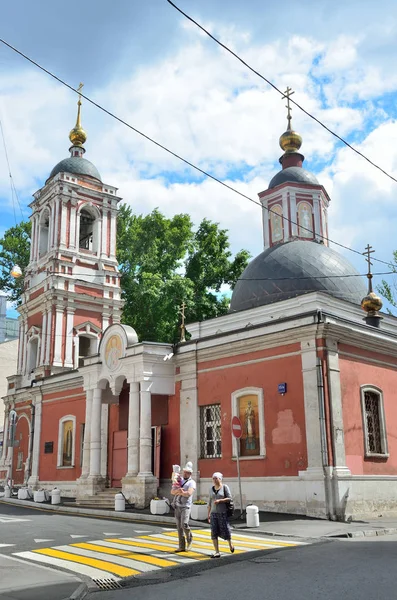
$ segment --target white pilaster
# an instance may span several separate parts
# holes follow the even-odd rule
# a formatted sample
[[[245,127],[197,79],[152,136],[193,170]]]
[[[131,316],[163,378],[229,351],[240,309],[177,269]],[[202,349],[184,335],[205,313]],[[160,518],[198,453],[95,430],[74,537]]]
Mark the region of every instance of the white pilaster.
[[[41,334],[40,353],[39,366],[43,365],[44,363],[45,352],[46,342],[46,335],[47,319],[47,315],[45,310],[43,310],[42,317],[42,330]]]
[[[52,312],[52,308],[50,307],[48,308],[47,309],[47,317],[46,336],[45,353],[45,357],[44,364],[48,365],[50,361],[50,357],[51,335],[51,330]]]
[[[138,474],[139,466],[139,437],[140,415],[140,398],[139,383],[130,383],[129,400],[128,436],[127,446],[128,445],[128,468],[127,477],[133,477]]]
[[[83,451],[82,470],[81,477],[84,478],[88,477],[90,470],[90,451],[91,429],[91,418],[93,395],[93,390],[86,390],[86,400],[85,423],[84,432]]]
[[[189,363],[180,366],[181,376],[180,407],[180,459],[182,464],[186,464],[187,461],[192,461],[194,470],[198,469],[199,450],[199,433],[200,429],[199,422],[199,415],[197,389],[197,381],[196,360],[194,356]],[[194,475],[199,489],[199,473],[195,471]]]
[[[289,240],[290,236],[289,231],[289,225],[288,202],[287,193],[284,189],[282,199],[283,221],[284,240],[285,242]]]
[[[74,250],[76,247],[76,226],[77,212],[76,203],[72,201],[71,205],[70,218],[70,223],[69,244],[69,249]]]
[[[320,198],[316,197],[314,198],[313,199],[313,203],[314,223],[315,240],[319,241],[323,238],[319,237],[321,236],[320,215],[320,204],[319,199]]]
[[[290,190],[290,201],[291,221],[292,221],[291,225],[292,237],[297,237],[298,235],[298,226],[297,224],[298,218],[297,214],[296,197],[295,191]]]
[[[63,366],[62,359],[62,352],[63,330],[63,325],[64,309],[56,306],[55,332],[54,351],[54,355],[53,366]]]
[[[41,431],[42,413],[42,397],[36,397],[33,403],[35,408],[34,421],[34,427],[33,450],[31,465],[31,474],[28,483],[29,487],[37,487],[39,482],[39,468]]]
[[[20,374],[22,373],[22,363],[23,351],[25,339],[25,325],[23,320],[21,316],[19,319],[19,337],[18,352],[18,356],[17,373]]]
[[[112,212],[110,220],[110,258],[115,259],[116,257],[116,212]]]
[[[267,202],[263,202],[262,205],[263,205],[262,212],[263,235],[264,245],[264,250],[265,250],[270,247],[269,225],[269,213],[267,207]]]
[[[102,401],[102,390],[98,388],[93,391],[91,419],[91,429],[90,436],[91,434],[90,455],[90,477],[101,477],[101,423]]]
[[[151,394],[150,390],[151,382],[140,382],[140,445],[139,468],[139,476],[152,476],[151,465],[152,442],[151,431]]]
[[[318,469],[322,471],[321,438],[318,388],[316,339],[301,342],[302,354],[302,369],[304,393],[305,423],[306,421],[306,439],[307,449],[308,469]]]
[[[7,405],[6,408],[5,417],[4,421],[3,440],[3,446],[1,459],[0,464],[4,466],[7,456],[8,438],[9,418],[9,409]]]
[[[326,339],[327,355],[327,365],[328,375],[331,421],[333,444],[334,464],[334,468],[341,468],[350,474],[346,466],[346,459],[344,437],[344,429],[342,399],[339,362],[338,345],[336,340]]]
[[[75,312],[73,308],[67,307],[66,312],[67,312],[66,323],[66,329],[65,352],[65,359],[64,366],[66,367],[73,368],[73,330],[74,312]]]

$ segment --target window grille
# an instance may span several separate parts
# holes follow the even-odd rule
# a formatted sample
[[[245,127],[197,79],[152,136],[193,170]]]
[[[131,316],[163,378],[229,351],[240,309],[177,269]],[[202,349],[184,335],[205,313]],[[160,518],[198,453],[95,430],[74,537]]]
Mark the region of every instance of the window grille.
[[[220,404],[207,405],[209,406],[200,407],[200,438],[201,442],[200,446],[201,454],[201,458],[217,458],[221,457],[221,409]]]
[[[364,395],[365,418],[366,424],[367,444],[368,452],[376,454],[380,454],[384,453],[384,449],[382,447],[381,424],[380,411],[380,397],[377,393],[365,390]]]

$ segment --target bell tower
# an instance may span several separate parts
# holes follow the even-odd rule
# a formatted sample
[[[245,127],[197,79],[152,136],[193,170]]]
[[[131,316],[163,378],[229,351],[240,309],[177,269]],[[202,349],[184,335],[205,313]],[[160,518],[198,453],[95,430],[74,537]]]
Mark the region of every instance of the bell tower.
[[[34,194],[34,201],[30,204],[32,229],[30,261],[25,276],[22,303],[19,309],[21,320],[18,362],[18,373],[21,387],[29,385],[29,381],[67,370],[74,369],[81,365],[84,357],[96,353],[102,333],[109,325],[119,322],[122,304],[120,297],[119,273],[116,257],[116,224],[118,197],[116,188],[103,183],[96,167],[84,157],[87,136],[81,124],[81,96],[79,96],[76,125],[69,134],[71,144],[69,157],[59,162],[52,170],[44,186]]]
[[[294,93],[288,86],[283,97],[287,99],[287,130],[280,136],[279,143],[281,148],[284,152],[279,161],[283,168],[270,181],[269,188],[258,195],[263,207],[263,227],[264,249],[292,240],[315,241],[328,246],[328,222],[327,213],[330,199],[326,191],[313,174],[303,168],[304,157],[300,152],[302,137],[291,126],[291,109],[290,97]]]

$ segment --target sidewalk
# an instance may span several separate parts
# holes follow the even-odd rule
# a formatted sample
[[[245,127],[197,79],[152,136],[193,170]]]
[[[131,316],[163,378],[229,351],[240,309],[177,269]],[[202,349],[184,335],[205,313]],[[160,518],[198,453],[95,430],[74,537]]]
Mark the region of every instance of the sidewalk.
[[[18,559],[0,554],[0,600],[54,600],[55,597],[59,600],[78,600],[83,598],[87,594],[88,586],[76,577],[63,572],[50,569],[44,566],[37,566]],[[29,588],[25,587],[27,582],[29,582]]]
[[[397,534],[397,517],[381,517],[370,519],[353,521],[349,523],[339,522],[281,513],[260,512],[260,523],[258,528],[247,528],[245,520],[233,519],[232,524],[234,528],[264,535],[306,538],[337,537],[356,537]],[[6,499],[0,497],[0,512],[2,503],[58,513],[66,513],[92,517],[106,517],[112,519],[124,521],[144,521],[159,524],[175,524],[174,516],[170,515],[152,515],[149,510],[130,510],[123,512],[116,512],[112,510],[102,510],[94,508],[87,508],[36,503],[30,500]],[[205,528],[210,526],[204,521],[191,521],[191,525]]]

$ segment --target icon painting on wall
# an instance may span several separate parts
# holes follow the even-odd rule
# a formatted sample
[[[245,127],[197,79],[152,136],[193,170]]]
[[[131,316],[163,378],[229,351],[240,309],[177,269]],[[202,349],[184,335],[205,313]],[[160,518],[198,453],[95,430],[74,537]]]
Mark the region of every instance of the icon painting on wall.
[[[240,456],[257,456],[260,454],[259,433],[258,397],[255,395],[247,395],[239,398],[238,403],[238,415],[243,426],[242,436],[240,442]]]
[[[119,359],[122,357],[123,351],[122,341],[119,335],[112,335],[108,340],[106,344],[105,351],[105,362],[109,370],[113,370],[117,368]]]

